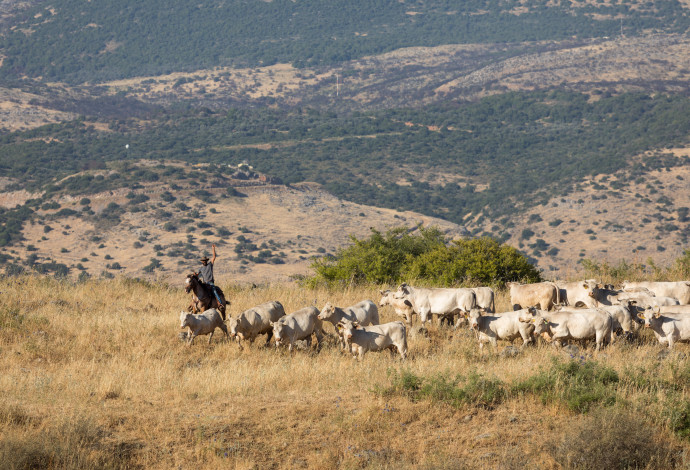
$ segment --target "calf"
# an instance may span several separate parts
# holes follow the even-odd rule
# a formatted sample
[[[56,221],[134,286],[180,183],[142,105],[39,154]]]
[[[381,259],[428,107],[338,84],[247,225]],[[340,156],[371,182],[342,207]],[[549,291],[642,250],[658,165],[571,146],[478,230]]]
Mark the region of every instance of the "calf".
[[[621,304],[608,306],[609,305],[602,305],[597,308],[607,312],[612,316],[612,332],[622,331],[626,335],[632,334],[637,324],[636,315],[637,311],[634,305],[635,301],[624,300]],[[565,307],[558,310],[560,312],[579,312],[587,310],[568,307]]]
[[[645,327],[652,329],[660,344],[667,343],[670,350],[676,342],[686,342],[690,341],[690,315],[679,313],[675,314],[671,313],[662,314],[658,307],[647,307],[640,316],[644,321]]]
[[[352,322],[348,320],[342,320],[337,325],[353,354],[358,356],[358,360],[362,360],[365,353],[369,351],[378,351],[389,348],[396,347],[403,360],[406,358],[407,348],[406,328],[403,322],[399,321],[392,322],[380,325],[361,326],[356,322]]]
[[[483,350],[484,343],[490,342],[495,349],[497,346],[497,339],[506,340],[512,342],[519,337],[523,339],[523,347],[527,344],[532,342],[532,333],[534,330],[534,326],[529,320],[525,321],[520,321],[521,315],[525,314],[528,310],[522,310],[503,313],[499,315],[483,315],[480,309],[472,309],[468,316],[470,329],[477,332],[477,338],[479,342],[480,351]]]
[[[379,324],[379,320],[378,309],[374,303],[370,300],[364,300],[354,305],[343,308],[335,307],[329,302],[325,305],[318,316],[320,320],[329,322],[335,326],[342,320],[356,321],[360,326],[375,325]],[[344,350],[346,345],[345,340],[341,337],[341,345]],[[340,333],[336,327],[336,332]]]
[[[188,346],[190,346],[196,336],[209,334],[208,343],[210,344],[215,328],[220,328],[228,338],[228,331],[217,309],[213,308],[198,314],[193,314],[182,311],[180,314],[180,328],[188,327],[189,331],[188,335],[189,337]]]
[[[609,313],[600,309],[583,309],[559,312],[547,312],[530,307],[528,315],[523,315],[523,321],[529,320],[529,315],[533,316],[531,320],[535,325],[534,335],[548,334],[556,347],[560,347],[562,341],[571,339],[576,340],[595,339],[597,351],[601,348],[605,340],[611,341],[613,319]]]
[[[397,315],[403,317],[408,325],[412,325],[414,310],[410,305],[406,304],[404,299],[397,299],[394,292],[389,290],[380,290],[381,297],[379,304],[381,307],[389,305],[392,306]]]
[[[246,310],[240,314],[236,318],[229,318],[228,323],[230,332],[230,336],[237,338],[239,348],[243,350],[242,341],[247,339],[252,344],[259,334],[266,334],[266,345],[268,345],[273,335],[273,329],[270,323],[277,321],[286,314],[281,303],[277,301],[271,301]]]
[[[560,303],[559,290],[553,282],[545,282],[530,284],[521,284],[514,282],[510,282],[506,284],[510,289],[511,304],[514,311],[525,308],[534,307],[544,310],[551,310],[555,305]]]
[[[315,307],[306,307],[281,318],[275,322],[271,322],[276,343],[276,349],[282,342],[287,342],[289,351],[292,351],[295,341],[306,340],[309,347],[311,347],[312,335],[315,333],[319,346],[323,337],[322,322],[319,318],[319,310]]]
[[[455,314],[462,313],[467,313],[476,306],[476,295],[471,289],[465,288],[417,288],[409,286],[406,284],[401,284],[394,295],[396,299],[403,300],[406,305],[412,308],[414,312],[418,314],[423,326],[432,314],[437,314],[440,322],[445,317],[451,317],[451,321]]]

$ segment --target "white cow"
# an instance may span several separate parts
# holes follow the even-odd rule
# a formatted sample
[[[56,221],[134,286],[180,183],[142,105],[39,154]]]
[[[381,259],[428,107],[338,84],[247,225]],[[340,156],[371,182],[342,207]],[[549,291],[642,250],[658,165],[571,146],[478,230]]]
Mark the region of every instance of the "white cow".
[[[522,338],[523,342],[522,347],[533,341],[532,334],[534,330],[534,326],[529,319],[521,321],[521,318],[528,310],[523,310],[507,312],[496,315],[482,314],[481,310],[476,308],[471,310],[469,316],[469,323],[470,329],[477,332],[477,338],[479,342],[480,351],[483,350],[484,343],[490,342],[495,349],[497,346],[497,340],[506,340],[512,342],[518,338]]]
[[[328,302],[325,305],[318,316],[320,320],[329,322],[335,326],[343,319],[357,322],[360,326],[375,325],[380,323],[379,319],[378,308],[371,300],[364,300],[354,305],[343,308],[337,307]],[[346,344],[345,340],[341,337],[342,348],[345,349]],[[340,335],[339,331],[336,327],[336,331]]]
[[[448,316],[452,317],[456,314],[461,313],[467,313],[476,306],[476,295],[471,289],[463,288],[417,288],[409,286],[406,284],[401,284],[395,294],[394,298],[403,300],[405,304],[412,308],[414,312],[418,314],[423,326],[432,314],[439,315],[439,320]]]
[[[636,301],[629,301],[625,300],[621,304],[613,305],[599,305],[598,309],[608,312],[612,318],[612,332],[616,332],[622,330],[624,334],[628,335],[633,333],[637,325],[637,310],[634,305]],[[579,312],[584,310],[571,307],[564,307],[556,310],[560,312]]]
[[[219,312],[214,307],[199,314],[194,314],[182,311],[180,314],[180,329],[188,327],[188,346],[190,346],[196,336],[209,334],[208,343],[210,344],[215,328],[220,328],[228,338],[228,332]]]
[[[585,281],[567,282],[561,282],[557,281],[556,285],[559,290],[559,295],[560,303],[566,306],[577,307],[582,307],[593,308],[598,306],[598,303],[595,297],[594,289],[600,288],[594,280],[583,280]]]
[[[660,313],[663,314],[669,313],[670,314],[690,314],[690,305],[674,305],[672,306],[660,306],[659,309]]]
[[[616,297],[616,300],[620,303],[627,300],[631,300],[636,301],[639,306],[650,306],[654,307],[680,305],[680,301],[676,298],[661,296],[652,296],[639,292],[624,292],[619,293]]]
[[[411,306],[407,305],[404,300],[395,298],[395,292],[388,290],[379,290],[382,297],[379,302],[379,306],[383,307],[389,305],[393,307],[395,313],[399,316],[403,317],[408,325],[411,325],[413,321],[412,315],[415,313]]]
[[[237,338],[238,344],[241,350],[243,348],[242,341],[247,340],[252,344],[259,334],[267,334],[266,345],[268,345],[273,335],[273,329],[271,323],[278,320],[285,315],[284,308],[280,302],[276,301],[270,301],[246,310],[239,314],[236,319],[231,317],[228,321],[230,336]]]
[[[337,325],[353,354],[358,356],[358,360],[362,360],[365,353],[369,351],[378,351],[389,348],[395,347],[404,361],[406,357],[407,351],[407,337],[405,323],[398,321],[377,325],[361,326],[356,322],[352,322],[348,320],[341,320]]]
[[[611,341],[613,321],[609,313],[600,309],[581,309],[563,312],[551,312],[530,308],[528,313],[523,316],[523,321],[532,317],[531,321],[535,324],[534,335],[545,333],[550,336],[555,346],[560,347],[563,340],[573,340],[596,339],[596,351],[601,348],[605,340]]]
[[[484,309],[485,312],[490,313],[495,313],[495,295],[493,290],[489,287],[474,287],[470,290],[474,291],[476,299],[476,307]]]
[[[511,304],[514,310],[519,310],[523,308],[536,307],[543,310],[550,310],[556,305],[560,303],[559,290],[553,282],[545,282],[529,284],[522,284],[514,282],[510,282],[506,284],[510,290]]]
[[[666,282],[631,282],[625,281],[622,285],[623,290],[639,287],[645,288],[651,291],[658,297],[669,297],[677,299],[681,305],[685,305],[690,304],[690,281]]]
[[[276,349],[283,341],[289,344],[288,350],[292,351],[295,341],[306,340],[308,346],[311,347],[312,334],[316,334],[317,343],[320,344],[323,337],[322,322],[319,318],[319,310],[315,307],[306,307],[281,318],[275,322],[271,322],[276,343]]]
[[[690,341],[690,315],[669,313],[663,314],[659,311],[659,308],[647,307],[640,316],[645,321],[645,328],[651,328],[661,345],[666,343],[671,350],[676,342],[686,342]]]

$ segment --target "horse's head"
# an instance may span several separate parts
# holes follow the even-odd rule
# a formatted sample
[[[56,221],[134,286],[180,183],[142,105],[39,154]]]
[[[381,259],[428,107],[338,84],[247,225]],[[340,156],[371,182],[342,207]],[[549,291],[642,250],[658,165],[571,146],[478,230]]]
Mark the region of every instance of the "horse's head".
[[[199,283],[198,276],[196,273],[191,273],[193,274],[188,274],[185,281],[185,291],[186,293],[190,293],[193,288]]]

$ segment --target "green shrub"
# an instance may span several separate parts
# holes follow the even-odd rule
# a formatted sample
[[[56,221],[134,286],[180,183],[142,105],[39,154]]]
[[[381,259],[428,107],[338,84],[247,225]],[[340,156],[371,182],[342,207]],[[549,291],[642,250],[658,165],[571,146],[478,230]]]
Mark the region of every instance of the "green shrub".
[[[593,361],[586,361],[582,356],[579,360],[574,358],[566,362],[561,362],[555,358],[551,367],[515,384],[512,389],[514,393],[520,394],[529,392],[538,395],[543,403],[562,402],[570,410],[581,413],[585,413],[595,405],[611,406],[616,402],[616,390],[615,386],[619,380],[618,374],[611,368],[599,364]]]
[[[321,284],[334,285],[353,283],[394,284],[403,281],[422,281],[436,285],[453,285],[463,282],[490,284],[501,284],[514,280],[538,281],[540,277],[537,269],[529,263],[526,257],[510,246],[503,245],[488,237],[475,239],[456,240],[447,245],[444,235],[435,227],[427,228],[420,227],[417,235],[411,235],[406,227],[398,227],[383,234],[373,229],[369,238],[361,240],[351,236],[352,245],[338,250],[335,256],[325,256],[311,263],[316,275],[305,280],[305,284],[312,286]]]
[[[452,378],[445,374],[439,374],[426,378],[418,376],[408,370],[400,370],[388,369],[388,376],[390,383],[389,387],[375,387],[373,392],[383,396],[392,396],[397,395],[404,396],[414,401],[426,399],[447,404],[456,408],[466,404],[488,407],[501,403],[507,395],[506,388],[499,379],[489,379],[473,370],[467,377],[459,375]]]
[[[664,401],[662,412],[662,417],[669,429],[680,437],[686,439],[690,438],[690,402],[683,396],[679,394],[673,394]]]

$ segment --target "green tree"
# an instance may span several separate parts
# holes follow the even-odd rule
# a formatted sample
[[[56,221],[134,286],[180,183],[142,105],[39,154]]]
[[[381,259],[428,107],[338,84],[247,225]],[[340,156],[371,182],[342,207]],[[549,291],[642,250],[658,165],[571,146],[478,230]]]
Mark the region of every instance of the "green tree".
[[[418,234],[412,234],[404,227],[393,229],[383,234],[373,229],[369,239],[360,240],[351,235],[352,245],[339,250],[335,255],[315,260],[312,265],[316,275],[305,280],[309,286],[324,284],[329,286],[347,284],[394,284],[403,281],[448,286],[463,284],[480,284],[501,285],[512,280],[537,281],[541,279],[537,268],[530,264],[527,258],[514,248],[500,243],[490,238],[456,240],[449,244],[438,228],[425,228],[420,226]]]

